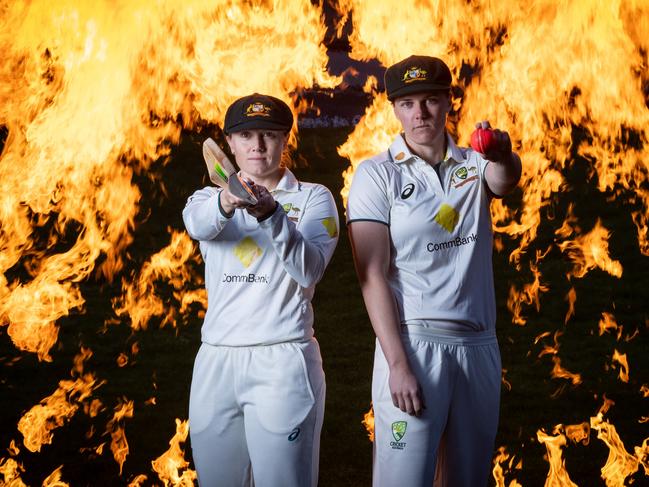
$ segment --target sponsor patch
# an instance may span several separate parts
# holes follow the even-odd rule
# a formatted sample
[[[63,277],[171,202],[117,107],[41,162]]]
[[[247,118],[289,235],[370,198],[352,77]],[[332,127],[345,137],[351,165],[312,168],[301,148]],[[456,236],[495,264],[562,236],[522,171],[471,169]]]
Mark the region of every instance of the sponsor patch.
[[[338,234],[338,230],[335,219],[334,217],[328,217],[320,221],[331,238],[335,238]]]
[[[247,267],[259,257],[263,254],[262,250],[257,244],[254,239],[248,236],[241,240],[234,248],[234,253],[244,267]]]
[[[441,226],[450,233],[453,231],[459,221],[460,214],[451,206],[445,203],[441,205],[440,209],[434,219]]]

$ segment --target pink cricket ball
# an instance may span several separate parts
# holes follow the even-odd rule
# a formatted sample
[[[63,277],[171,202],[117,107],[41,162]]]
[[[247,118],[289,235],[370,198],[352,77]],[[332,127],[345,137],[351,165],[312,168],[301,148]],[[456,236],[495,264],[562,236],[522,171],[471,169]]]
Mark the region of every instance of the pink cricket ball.
[[[482,154],[485,154],[490,151],[495,147],[496,141],[495,135],[493,131],[489,129],[478,128],[471,134],[471,145],[474,150]]]

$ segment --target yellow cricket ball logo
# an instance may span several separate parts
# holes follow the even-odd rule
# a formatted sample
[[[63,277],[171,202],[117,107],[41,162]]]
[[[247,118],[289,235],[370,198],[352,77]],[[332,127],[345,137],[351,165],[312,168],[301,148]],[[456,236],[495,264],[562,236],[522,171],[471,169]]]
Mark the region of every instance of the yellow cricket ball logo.
[[[408,83],[415,81],[421,80],[425,80],[426,78],[427,71],[415,66],[413,66],[406,70],[402,79],[403,82]]]
[[[253,102],[247,107],[246,112],[246,116],[270,116],[271,108],[261,102]]]

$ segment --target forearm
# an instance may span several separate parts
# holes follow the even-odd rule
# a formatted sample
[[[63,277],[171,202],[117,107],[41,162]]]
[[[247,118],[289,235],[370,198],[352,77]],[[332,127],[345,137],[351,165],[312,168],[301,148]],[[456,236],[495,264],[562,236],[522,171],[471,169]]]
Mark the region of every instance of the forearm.
[[[194,193],[189,199],[183,211],[183,219],[186,228],[190,236],[196,240],[211,240],[217,237],[223,229],[229,220],[229,218],[219,206],[219,193],[213,188],[205,188]]]
[[[522,171],[522,167],[520,158],[515,152],[511,152],[510,156],[501,161],[490,161],[486,168],[485,178],[488,186],[492,193],[498,196],[503,196],[511,192],[517,185],[520,179]]]
[[[321,278],[333,251],[332,246],[322,246],[307,242],[297,229],[293,223],[288,220],[280,206],[270,217],[260,223],[260,227],[264,228],[268,233],[271,244],[275,252],[287,273],[299,284],[304,287],[309,287],[317,283]]]
[[[335,249],[338,238],[338,223],[337,212],[333,198],[329,192],[322,192],[312,197],[305,206],[301,221],[297,225],[290,221],[280,205],[276,209],[269,218],[260,221],[260,227],[267,232],[272,246],[287,273],[299,284],[303,287],[310,287],[314,285],[321,279]]]
[[[395,300],[391,290],[386,280],[380,277],[378,278],[368,278],[361,281],[361,289],[366,308],[373,328],[390,369],[408,364],[407,359],[401,339],[400,330],[400,324]]]

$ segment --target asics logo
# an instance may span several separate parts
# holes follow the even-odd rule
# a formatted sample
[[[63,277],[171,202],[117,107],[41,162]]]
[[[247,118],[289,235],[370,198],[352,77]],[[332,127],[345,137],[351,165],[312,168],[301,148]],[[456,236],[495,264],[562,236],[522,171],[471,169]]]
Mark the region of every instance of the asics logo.
[[[415,187],[413,183],[408,183],[404,188],[401,193],[401,198],[405,200],[406,199],[407,199],[413,194],[414,190]]]

